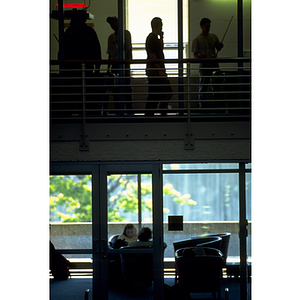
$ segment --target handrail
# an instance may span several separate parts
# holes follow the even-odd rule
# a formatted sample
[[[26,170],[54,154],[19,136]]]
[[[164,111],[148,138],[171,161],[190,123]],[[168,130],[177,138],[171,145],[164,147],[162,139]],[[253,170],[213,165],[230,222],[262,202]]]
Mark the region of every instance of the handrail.
[[[166,59],[150,60],[146,59],[118,60],[50,60],[50,66],[59,66],[59,69],[50,67],[50,107],[51,121],[74,121],[79,120],[83,125],[83,144],[85,144],[84,138],[85,134],[85,123],[90,120],[97,121],[109,120],[113,121],[128,120],[133,118],[146,120],[151,112],[152,121],[158,117],[162,120],[170,120],[174,118],[178,121],[182,120],[190,125],[193,120],[199,117],[212,120],[214,118],[241,118],[249,121],[251,113],[251,58],[247,57],[234,57],[236,58]],[[139,68],[138,75],[134,75],[136,65],[151,63],[164,63],[169,77],[169,82],[158,83],[160,87],[172,87],[172,98],[167,100],[165,98],[170,91],[156,88],[149,90],[150,85],[144,69]],[[119,66],[113,74],[104,70],[103,66],[113,64]],[[204,67],[200,64],[209,65],[213,62],[220,64],[220,69]],[[211,70],[210,74],[199,75],[199,70]],[[101,65],[97,72],[91,69],[93,65]],[[202,91],[199,87],[199,78],[202,78]],[[192,146],[192,140],[188,137],[187,145]],[[161,76],[151,76],[153,81]],[[213,70],[218,71],[212,74]]]
[[[201,58],[171,59],[160,59],[152,60],[146,59],[118,60],[120,59],[110,60],[107,59],[103,60],[50,60],[50,64],[57,65],[57,64],[66,63],[90,63],[94,64],[98,63],[105,64],[115,63],[122,64],[146,64],[149,62],[163,62],[166,64],[173,63],[171,64],[178,63],[197,63],[210,62],[212,61],[220,63],[226,63],[230,62],[241,63],[250,63],[252,58],[248,57],[228,57],[226,58]]]

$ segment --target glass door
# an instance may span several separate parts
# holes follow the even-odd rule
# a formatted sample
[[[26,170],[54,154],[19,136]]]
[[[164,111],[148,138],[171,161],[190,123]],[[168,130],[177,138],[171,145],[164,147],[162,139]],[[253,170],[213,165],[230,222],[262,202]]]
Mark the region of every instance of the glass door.
[[[49,179],[49,213],[50,265],[51,275],[50,280],[57,279],[68,279],[64,277],[60,278],[63,273],[71,276],[73,282],[82,280],[82,277],[93,279],[93,224],[94,220],[93,207],[94,179],[92,166],[88,165],[52,164]],[[50,289],[50,297],[56,298],[61,296],[52,293],[60,292],[56,289]],[[69,270],[69,274],[64,267],[62,271],[61,261],[67,262],[67,266]],[[85,289],[92,289],[92,281],[91,279]],[[60,255],[66,258],[67,260],[62,259]]]
[[[152,257],[153,253],[139,253],[135,252],[127,253],[130,249],[128,247],[135,249],[138,245],[138,235],[141,230],[151,233],[149,245],[152,241],[153,223],[152,213],[152,174],[111,174],[107,176],[107,196],[108,234],[108,271],[109,299],[118,296],[123,299],[129,298],[142,292],[153,298],[152,279],[153,275],[152,266]],[[138,250],[140,252],[147,248],[143,248]]]
[[[95,235],[95,240],[99,250],[98,261],[94,263],[94,285],[93,294],[95,299],[101,295],[101,299],[113,299],[118,296],[124,299],[132,299],[132,297],[147,296],[147,299],[161,299],[163,290],[163,254],[162,231],[162,211],[160,199],[162,194],[161,186],[160,165],[151,164],[135,165],[122,164],[118,165],[100,165],[99,190],[100,195],[99,212],[99,229]],[[138,235],[142,229],[145,232],[151,231],[151,235],[148,241],[141,242]],[[142,245],[149,247],[137,248]]]

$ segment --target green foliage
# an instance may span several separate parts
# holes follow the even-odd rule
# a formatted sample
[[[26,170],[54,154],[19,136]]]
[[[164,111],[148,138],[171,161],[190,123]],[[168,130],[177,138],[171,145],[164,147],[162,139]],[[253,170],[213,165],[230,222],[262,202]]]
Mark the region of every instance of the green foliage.
[[[183,194],[183,195],[173,187],[173,185],[169,183],[166,183],[163,188],[163,192],[164,196],[170,195],[173,199],[173,201],[182,206],[183,205],[196,205],[197,203],[197,202],[189,198],[192,196],[189,194]],[[164,213],[168,213],[169,211],[168,209],[164,208]]]
[[[126,220],[125,216],[120,215],[120,211],[127,213],[131,213],[138,214],[138,184],[137,175],[111,175],[108,179],[108,220],[111,222],[121,222]],[[152,211],[152,194],[151,179],[150,175],[142,175],[144,180],[143,179],[141,183],[141,187],[142,203],[141,201],[142,210]]]
[[[92,201],[91,176],[87,175],[81,175],[79,176],[50,176],[50,214],[56,216],[60,220],[64,222],[88,222],[92,220]],[[110,175],[107,180],[108,188],[108,222],[121,222],[126,221],[126,217],[121,212],[138,214],[138,175]],[[152,189],[151,174],[142,175],[140,192],[142,197],[142,211],[148,210],[152,214]],[[190,199],[190,194],[182,194],[174,188],[172,184],[166,184],[163,188],[164,196],[170,196],[174,201],[180,205],[197,205],[196,201]],[[168,208],[164,208],[164,212],[168,212]]]
[[[50,212],[55,212],[62,222],[88,222],[92,220],[92,208],[91,201],[92,197],[91,184],[91,176],[87,175],[77,176],[50,176]],[[58,206],[63,206],[66,210],[66,214],[57,210]]]

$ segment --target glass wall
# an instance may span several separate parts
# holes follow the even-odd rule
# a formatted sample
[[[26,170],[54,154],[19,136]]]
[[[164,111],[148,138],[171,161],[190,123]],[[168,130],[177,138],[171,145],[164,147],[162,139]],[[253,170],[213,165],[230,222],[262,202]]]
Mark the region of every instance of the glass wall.
[[[174,257],[173,242],[200,235],[205,234],[229,232],[231,235],[228,252],[228,261],[235,261],[239,259],[239,186],[239,164],[233,163],[212,163],[208,164],[176,164],[164,165],[163,171],[164,197],[164,239],[168,246],[165,252],[165,257]],[[177,231],[168,231],[168,216],[183,216],[183,230]],[[251,221],[251,178],[250,173],[247,173],[246,182],[247,204],[247,214]],[[167,192],[173,189],[177,191],[176,197],[171,197]],[[248,247],[248,254],[251,255],[251,245],[249,242]]]
[[[237,260],[239,256],[239,165],[235,163],[212,163],[208,164],[163,164],[163,206],[164,240],[168,246],[165,251],[165,258],[174,258],[173,242],[202,234],[210,233],[231,232],[231,237],[228,252],[228,260]],[[91,175],[56,175],[50,177],[50,239],[56,249],[92,249],[92,192]],[[108,239],[114,235],[122,233],[126,224],[131,223],[135,225],[138,231],[142,226],[148,226],[152,229],[153,218],[152,201],[152,174],[112,174],[107,177],[107,201]],[[248,258],[251,259],[251,164],[246,164],[246,215],[249,222],[248,231],[247,248]],[[168,216],[183,216],[183,230],[173,231],[168,230]],[[67,258],[80,257],[91,258],[91,254],[66,254]]]

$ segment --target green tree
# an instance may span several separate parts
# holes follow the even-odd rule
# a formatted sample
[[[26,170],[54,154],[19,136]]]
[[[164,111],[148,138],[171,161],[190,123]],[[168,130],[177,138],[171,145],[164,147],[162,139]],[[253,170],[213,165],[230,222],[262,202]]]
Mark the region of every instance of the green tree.
[[[88,222],[92,220],[92,205],[91,201],[92,197],[91,190],[91,176],[87,175],[79,175],[75,176],[50,176],[50,213],[58,216],[61,221],[66,222]],[[59,207],[64,207],[66,212],[65,213],[58,210]]]
[[[50,212],[52,216],[57,216],[60,221],[67,222],[87,222],[92,220],[92,199],[91,176],[87,175],[77,176],[50,176]],[[121,212],[134,214],[138,212],[138,186],[137,175],[127,175],[112,175],[108,177],[108,222],[119,222],[126,221],[126,217]],[[152,213],[152,192],[151,175],[142,175],[143,179],[141,182],[142,210],[147,210]],[[164,195],[172,197],[173,201],[181,205],[197,205],[196,201],[191,199],[189,194],[182,194],[178,191],[174,189],[173,185],[169,184],[165,184],[163,188]],[[168,212],[168,208],[164,208],[164,212]]]

